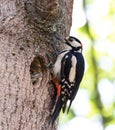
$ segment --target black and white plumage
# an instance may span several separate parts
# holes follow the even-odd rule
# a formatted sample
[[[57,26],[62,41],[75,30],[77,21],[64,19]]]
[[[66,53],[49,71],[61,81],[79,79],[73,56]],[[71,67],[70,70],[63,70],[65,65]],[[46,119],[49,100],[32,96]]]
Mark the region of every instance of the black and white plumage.
[[[58,82],[57,88],[59,87],[60,91],[59,91],[58,95],[54,109],[50,122],[53,124],[56,119],[59,115],[61,108],[64,114],[66,107],[68,99],[70,101],[68,109],[67,113],[68,112],[69,112],[71,105],[72,102],[76,95],[81,81],[84,73],[84,59],[82,53],[82,45],[80,41],[76,38],[71,36],[67,39],[65,39],[65,42],[67,46],[58,56],[56,62],[55,62],[53,70],[54,70],[54,75]]]

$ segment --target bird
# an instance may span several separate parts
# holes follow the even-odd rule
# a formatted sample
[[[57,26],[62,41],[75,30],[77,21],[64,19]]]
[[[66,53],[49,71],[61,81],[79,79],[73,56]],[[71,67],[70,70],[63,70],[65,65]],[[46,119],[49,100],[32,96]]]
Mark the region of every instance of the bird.
[[[58,55],[53,67],[53,73],[52,80],[56,88],[57,92],[56,99],[54,107],[50,120],[50,124],[52,124],[52,126],[59,115],[61,109],[64,114],[67,106],[67,102],[69,102],[69,107],[68,105],[67,113],[69,112],[71,105],[77,93],[81,82],[84,74],[85,64],[84,58],[82,54],[82,52],[83,46],[81,42],[78,38],[71,36],[68,37],[64,39],[64,43],[66,46]]]

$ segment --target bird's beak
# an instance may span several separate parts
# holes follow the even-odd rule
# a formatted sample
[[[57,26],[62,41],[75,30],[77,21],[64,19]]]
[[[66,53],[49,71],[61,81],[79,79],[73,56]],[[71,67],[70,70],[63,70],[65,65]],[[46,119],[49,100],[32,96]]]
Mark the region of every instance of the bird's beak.
[[[65,38],[65,42],[68,42],[69,36]]]
[[[69,36],[64,39],[67,41],[68,41],[69,37]]]
[[[55,37],[59,40],[63,42],[65,42],[65,38],[59,34],[57,33],[55,33]]]
[[[69,37],[70,36],[66,37],[66,40],[70,39],[69,38]]]

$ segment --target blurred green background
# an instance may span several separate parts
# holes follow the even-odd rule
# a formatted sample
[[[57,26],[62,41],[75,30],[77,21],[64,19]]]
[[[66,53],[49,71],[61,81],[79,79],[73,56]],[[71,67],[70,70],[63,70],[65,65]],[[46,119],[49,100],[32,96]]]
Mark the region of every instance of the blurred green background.
[[[81,40],[83,45],[83,54],[85,58],[85,73],[77,95],[72,105],[70,113],[67,116],[66,112],[65,114],[61,113],[60,115],[59,122],[59,126],[58,130],[83,130],[86,128],[89,130],[115,130],[115,0],[74,0],[73,17],[73,21],[71,30],[71,34]]]

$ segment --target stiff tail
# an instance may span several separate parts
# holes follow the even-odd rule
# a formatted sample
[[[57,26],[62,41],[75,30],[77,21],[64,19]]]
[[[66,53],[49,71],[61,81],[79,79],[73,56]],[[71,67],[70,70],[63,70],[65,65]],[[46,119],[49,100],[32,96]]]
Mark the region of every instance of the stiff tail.
[[[61,110],[61,108],[64,114],[66,107],[68,99],[67,99],[63,97],[61,96],[63,95],[60,95],[57,101],[52,115],[50,120],[50,124],[52,124],[53,126],[53,124],[59,115],[59,114]],[[72,102],[71,101],[67,112],[68,113]],[[64,100],[63,101],[63,99],[64,99]]]
[[[71,105],[73,100],[71,100],[69,104],[68,111],[67,109],[67,113],[68,115]]]
[[[62,97],[60,96],[57,101],[52,115],[50,120],[50,124],[52,124],[53,126],[53,124],[57,118],[61,110],[62,106]]]

